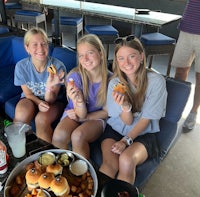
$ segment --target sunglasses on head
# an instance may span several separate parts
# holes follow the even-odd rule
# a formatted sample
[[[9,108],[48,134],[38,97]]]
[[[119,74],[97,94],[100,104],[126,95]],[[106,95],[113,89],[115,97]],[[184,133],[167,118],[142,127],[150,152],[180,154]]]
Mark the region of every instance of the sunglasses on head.
[[[135,35],[130,35],[125,37],[120,37],[115,40],[115,44],[119,44],[125,41],[128,41],[126,42],[131,41],[135,39]]]

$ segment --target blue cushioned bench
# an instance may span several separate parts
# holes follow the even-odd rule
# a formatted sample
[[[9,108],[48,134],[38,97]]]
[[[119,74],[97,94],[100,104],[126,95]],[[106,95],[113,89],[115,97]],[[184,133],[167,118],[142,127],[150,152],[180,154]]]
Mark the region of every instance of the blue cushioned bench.
[[[22,5],[20,3],[16,2],[6,2],[5,5],[6,13],[8,21],[9,19],[10,21],[11,26],[15,27],[14,26],[15,24],[14,21],[14,15],[16,11],[22,9]]]
[[[30,25],[38,27],[40,25],[38,24],[43,24],[43,27],[46,32],[47,30],[46,17],[45,13],[39,12],[40,11],[30,10],[25,10],[21,9],[23,10],[17,10],[14,16],[15,26],[18,27],[19,25],[19,23],[21,23],[24,29],[24,25],[28,26],[27,27],[28,30]]]
[[[0,34],[4,34],[9,33],[9,28],[5,26],[1,26],[0,24]]]
[[[155,33],[149,33],[141,35],[141,41],[143,44],[145,49],[146,55],[146,57],[150,56],[150,58],[148,68],[152,69],[153,56],[156,55],[162,55],[166,54],[169,55],[168,67],[167,68],[166,76],[169,76],[170,74],[171,65],[171,61],[175,47],[176,41],[175,39],[158,32],[153,32]]]
[[[84,28],[86,33],[91,34],[89,33],[94,34],[98,35],[98,36],[101,40],[104,45],[106,45],[107,58],[109,58],[109,46],[110,44],[114,44],[115,39],[119,36],[119,33],[117,29],[112,25],[112,21],[109,19],[102,18],[95,16],[85,16],[85,24]]]
[[[64,32],[70,33],[75,36],[75,46],[76,48],[76,43],[79,37],[79,34],[83,35],[83,19],[82,17],[74,16],[60,16],[60,21],[58,22],[60,22],[59,26],[61,34],[62,33],[66,33]],[[55,32],[55,20],[53,17],[52,22],[52,32]]]

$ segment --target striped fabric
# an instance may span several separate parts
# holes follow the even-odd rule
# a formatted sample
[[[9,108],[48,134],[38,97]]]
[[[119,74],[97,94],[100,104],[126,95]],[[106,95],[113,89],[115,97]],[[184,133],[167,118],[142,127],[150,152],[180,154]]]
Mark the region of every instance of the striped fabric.
[[[180,22],[180,27],[179,25],[180,30],[186,32],[194,34],[199,34],[200,36],[200,0],[189,0],[186,5],[185,10],[183,14],[183,16]]]

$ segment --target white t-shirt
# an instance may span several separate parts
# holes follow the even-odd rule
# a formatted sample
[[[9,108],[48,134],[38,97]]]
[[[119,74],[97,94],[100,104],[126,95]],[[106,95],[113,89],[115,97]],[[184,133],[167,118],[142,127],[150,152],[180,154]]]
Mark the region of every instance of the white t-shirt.
[[[128,134],[141,118],[151,119],[151,123],[148,126],[141,134],[142,135],[146,133],[152,133],[159,132],[160,130],[159,125],[159,121],[161,117],[165,116],[166,107],[167,95],[166,85],[166,81],[162,75],[152,72],[148,72],[148,84],[144,103],[143,104],[141,112],[137,112],[133,114],[134,118],[134,120],[132,124],[131,125],[127,125],[121,120],[120,115],[122,111],[121,107],[117,104],[115,102],[113,99],[112,94],[114,85],[116,85],[119,81],[118,77],[113,79],[109,82],[108,88],[107,101],[107,106],[109,118],[108,117],[107,123],[115,130],[119,133],[123,135],[123,136]]]

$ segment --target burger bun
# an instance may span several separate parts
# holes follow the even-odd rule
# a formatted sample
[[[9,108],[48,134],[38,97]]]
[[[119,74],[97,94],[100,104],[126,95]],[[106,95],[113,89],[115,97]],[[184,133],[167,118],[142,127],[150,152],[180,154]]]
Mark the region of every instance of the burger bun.
[[[31,190],[38,187],[38,181],[41,174],[41,171],[40,170],[35,168],[32,168],[27,171],[25,176],[26,182],[28,189],[28,190],[32,191]]]
[[[65,194],[66,194],[66,195],[70,193],[70,188],[68,182],[66,178],[62,176],[57,176],[59,177],[55,177],[55,179],[51,182],[50,187],[51,191],[57,196],[61,196]]]
[[[39,187],[47,190],[49,189],[51,181],[54,179],[54,175],[55,174],[46,172],[42,174],[41,174],[38,181]]]
[[[56,176],[62,174],[63,169],[62,165],[61,165],[58,163],[53,163],[55,164],[51,164],[47,166],[46,171],[47,172],[52,173]]]

